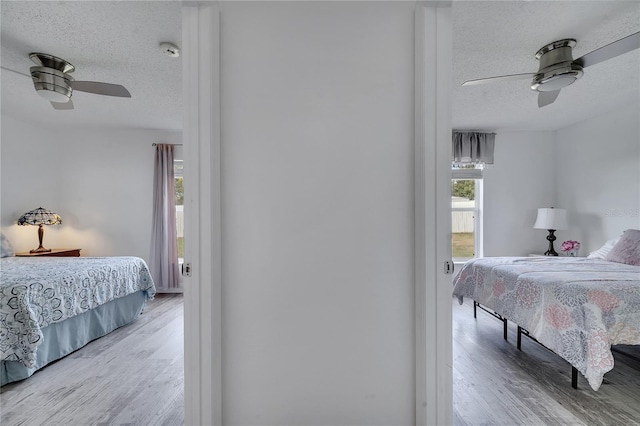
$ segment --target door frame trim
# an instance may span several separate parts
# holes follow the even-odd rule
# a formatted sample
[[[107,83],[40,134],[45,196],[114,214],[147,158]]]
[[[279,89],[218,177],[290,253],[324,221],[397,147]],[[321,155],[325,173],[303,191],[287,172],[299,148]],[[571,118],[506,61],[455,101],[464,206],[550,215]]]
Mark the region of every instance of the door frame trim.
[[[222,419],[222,308],[221,300],[222,278],[221,226],[220,107],[220,16],[218,4],[185,3],[182,8],[183,72],[183,137],[185,174],[185,261],[192,263],[192,277],[185,277],[184,290],[184,343],[185,347],[184,376],[185,425],[222,425]]]
[[[451,326],[451,276],[444,272],[444,262],[451,259],[450,173],[451,155],[451,65],[452,49],[451,6],[449,2],[438,4],[418,2],[415,11],[415,108],[414,186],[415,268],[415,378],[415,419],[417,425],[437,424],[450,425],[453,421],[452,335]]]

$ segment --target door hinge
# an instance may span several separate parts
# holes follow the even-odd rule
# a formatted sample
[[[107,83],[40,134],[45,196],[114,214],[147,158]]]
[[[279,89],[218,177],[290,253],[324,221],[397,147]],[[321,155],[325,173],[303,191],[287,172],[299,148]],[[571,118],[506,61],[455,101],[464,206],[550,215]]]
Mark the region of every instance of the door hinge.
[[[454,272],[454,264],[453,262],[448,260],[444,262],[444,273],[447,274],[453,274]]]
[[[191,277],[192,273],[192,267],[191,263],[183,263],[182,266],[182,275],[186,277]]]

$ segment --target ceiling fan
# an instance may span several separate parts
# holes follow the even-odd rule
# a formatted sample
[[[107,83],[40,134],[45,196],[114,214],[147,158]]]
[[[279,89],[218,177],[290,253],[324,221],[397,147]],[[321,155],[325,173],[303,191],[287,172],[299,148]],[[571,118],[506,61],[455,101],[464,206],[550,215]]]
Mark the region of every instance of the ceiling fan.
[[[36,65],[30,68],[30,77],[32,78],[35,89],[39,95],[50,101],[54,109],[63,110],[74,109],[71,99],[72,94],[74,90],[95,94],[119,97],[131,97],[129,91],[122,85],[108,83],[89,81],[77,81],[70,75],[76,68],[66,60],[48,54],[40,53],[31,53],[29,56]],[[26,76],[28,75],[2,67],[4,69]]]
[[[558,96],[561,89],[573,83],[583,75],[583,68],[599,63],[636,49],[640,48],[640,31],[599,48],[574,60],[572,56],[572,49],[576,44],[576,39],[564,39],[552,42],[539,49],[535,56],[539,61],[539,70],[535,73],[513,74],[466,81],[461,85],[465,86],[497,82],[502,81],[532,78],[531,89],[539,92],[538,99],[538,106],[543,107],[554,102]]]

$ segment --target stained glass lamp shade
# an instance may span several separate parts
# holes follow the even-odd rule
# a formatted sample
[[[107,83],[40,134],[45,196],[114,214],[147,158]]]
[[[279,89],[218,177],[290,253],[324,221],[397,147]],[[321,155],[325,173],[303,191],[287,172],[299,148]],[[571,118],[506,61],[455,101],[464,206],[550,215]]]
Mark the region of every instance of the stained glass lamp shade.
[[[44,248],[42,244],[44,232],[43,225],[53,225],[62,223],[61,217],[57,214],[41,207],[21,215],[18,221],[18,225],[39,225],[38,229],[39,247],[29,251],[32,253],[49,252],[52,250]]]

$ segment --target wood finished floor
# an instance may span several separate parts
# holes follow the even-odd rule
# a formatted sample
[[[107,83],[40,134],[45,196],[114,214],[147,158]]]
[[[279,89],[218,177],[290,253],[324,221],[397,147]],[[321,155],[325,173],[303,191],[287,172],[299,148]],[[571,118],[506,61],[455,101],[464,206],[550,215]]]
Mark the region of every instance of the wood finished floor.
[[[81,349],[35,373],[31,378],[0,387],[0,424],[4,426],[69,425],[180,425],[184,424],[183,345],[183,310],[182,295],[161,294],[148,303],[143,314],[134,322],[90,343]]]
[[[160,295],[148,304],[144,314],[132,324],[125,326],[39,371],[29,379],[0,388],[0,422],[3,426],[68,425],[156,425],[178,426],[183,424],[183,305],[181,295]],[[605,376],[605,382],[596,393],[580,375],[578,391],[570,387],[570,367],[566,362],[530,340],[523,338],[523,351],[517,351],[515,325],[509,324],[509,341],[502,340],[502,323],[480,310],[475,320],[471,304],[459,305],[453,300],[454,406],[454,425],[640,425],[640,347],[624,347],[634,358],[615,353],[615,368]]]
[[[607,374],[599,391],[593,391],[583,376],[579,374],[578,389],[573,389],[570,384],[571,374],[570,365],[559,357],[524,336],[521,351],[516,348],[516,326],[509,322],[508,341],[503,340],[502,322],[480,310],[474,320],[472,303],[467,300],[462,306],[454,299],[453,306],[453,333],[454,425],[470,425],[640,425],[640,346],[619,347],[633,357],[614,352],[615,368]]]

